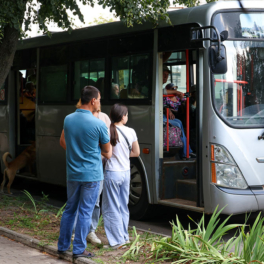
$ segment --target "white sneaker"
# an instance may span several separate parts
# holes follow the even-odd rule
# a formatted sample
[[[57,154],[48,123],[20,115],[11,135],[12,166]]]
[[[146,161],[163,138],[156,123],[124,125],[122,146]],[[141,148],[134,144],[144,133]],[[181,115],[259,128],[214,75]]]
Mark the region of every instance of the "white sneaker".
[[[96,236],[95,232],[90,232],[87,237],[86,240],[92,244],[95,245],[101,244],[102,243],[100,239]]]
[[[125,244],[119,244],[114,246],[110,246],[108,243],[108,245],[104,245],[103,248],[107,249],[110,248],[115,250],[118,249],[125,249],[126,248]]]

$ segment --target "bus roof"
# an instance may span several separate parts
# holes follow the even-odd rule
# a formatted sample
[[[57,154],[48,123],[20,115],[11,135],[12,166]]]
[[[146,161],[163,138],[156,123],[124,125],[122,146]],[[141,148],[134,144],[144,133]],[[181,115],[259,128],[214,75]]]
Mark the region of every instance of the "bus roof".
[[[134,33],[149,30],[154,30],[153,25],[149,22],[144,23],[141,25],[135,25],[129,28],[126,27],[123,22],[114,22],[105,24],[92,26],[74,30],[70,34],[67,32],[60,32],[52,33],[52,37],[50,38],[46,35],[25,39],[20,41],[17,49],[20,50],[38,47],[42,47],[47,46],[80,41],[124,34]],[[197,23],[203,26],[210,25],[212,15],[217,11],[231,9],[242,9],[237,1],[219,1],[195,7],[171,11],[168,12],[173,25],[177,25],[191,23]],[[264,1],[242,1],[244,8],[257,9],[264,8]],[[168,27],[169,25],[165,21],[161,21],[157,28]]]

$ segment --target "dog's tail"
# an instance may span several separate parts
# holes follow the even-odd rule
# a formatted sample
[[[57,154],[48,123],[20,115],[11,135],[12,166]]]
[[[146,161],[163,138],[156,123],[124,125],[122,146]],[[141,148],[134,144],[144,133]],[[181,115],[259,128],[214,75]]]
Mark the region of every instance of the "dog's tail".
[[[6,168],[10,167],[9,166],[9,163],[7,161],[7,157],[8,157],[12,158],[11,154],[9,152],[5,152],[7,153],[4,153],[2,158]]]

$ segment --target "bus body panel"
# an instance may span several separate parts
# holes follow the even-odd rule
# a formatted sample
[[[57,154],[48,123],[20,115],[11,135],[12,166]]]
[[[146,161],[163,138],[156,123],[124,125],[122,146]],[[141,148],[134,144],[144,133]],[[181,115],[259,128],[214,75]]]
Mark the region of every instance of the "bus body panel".
[[[66,154],[64,149],[60,146],[59,141],[59,137],[43,136],[36,136],[37,142],[37,158],[36,156],[37,162],[37,167],[38,171],[37,178],[39,181],[59,185],[66,186]]]
[[[259,210],[258,202],[257,201],[255,195],[237,195],[229,194],[218,189],[215,185],[211,184],[210,189],[211,187],[211,194],[212,206],[209,212],[212,213],[218,205],[218,210],[224,208],[222,212],[224,214],[238,214],[248,212],[253,212]]]

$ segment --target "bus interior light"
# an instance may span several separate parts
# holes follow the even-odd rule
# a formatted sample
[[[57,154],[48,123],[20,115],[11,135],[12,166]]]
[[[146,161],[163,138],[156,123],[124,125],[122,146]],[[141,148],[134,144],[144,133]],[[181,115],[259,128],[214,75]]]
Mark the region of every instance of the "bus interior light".
[[[230,188],[245,189],[248,187],[248,186],[243,176],[234,160],[226,148],[223,147],[215,144],[211,144],[211,176],[212,182],[218,185]]]

